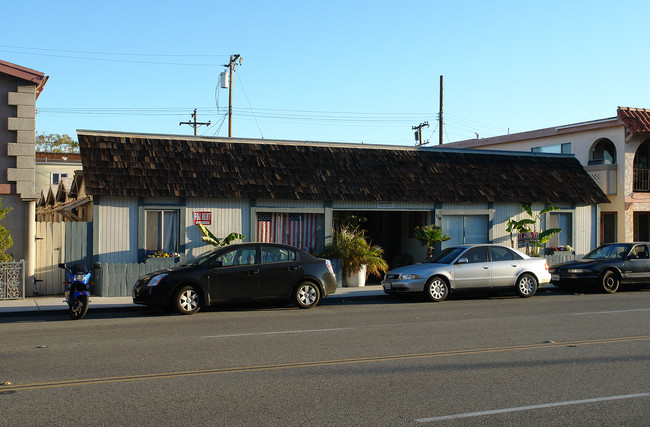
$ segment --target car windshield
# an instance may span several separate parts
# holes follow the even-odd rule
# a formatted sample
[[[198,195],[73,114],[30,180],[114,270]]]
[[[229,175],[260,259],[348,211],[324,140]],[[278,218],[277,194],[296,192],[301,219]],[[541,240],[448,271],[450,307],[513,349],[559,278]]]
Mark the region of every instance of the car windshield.
[[[185,262],[183,265],[188,266],[194,266],[199,265],[205,262],[209,259],[214,255],[216,251],[212,250],[204,253]]]
[[[450,264],[467,248],[461,247],[450,247],[452,248],[447,248],[441,251],[425,261],[425,262],[430,263],[435,263]]]
[[[602,246],[595,249],[589,253],[583,258],[587,259],[624,259],[628,253],[630,249],[631,245],[627,244],[613,244]]]

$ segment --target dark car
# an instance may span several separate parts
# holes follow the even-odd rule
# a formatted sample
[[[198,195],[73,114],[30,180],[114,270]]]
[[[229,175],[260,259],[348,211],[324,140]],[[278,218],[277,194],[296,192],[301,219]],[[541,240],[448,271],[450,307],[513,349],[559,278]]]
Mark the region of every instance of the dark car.
[[[650,267],[649,244],[644,242],[635,243],[612,243],[598,247],[579,260],[567,262],[552,266],[550,270],[552,276],[551,280],[553,284],[561,288],[582,287],[596,287],[605,293],[615,293],[621,284],[626,285],[644,285],[650,283]]]
[[[280,244],[251,243],[229,245],[203,254],[178,267],[154,272],[141,277],[133,287],[133,301],[137,304],[167,306],[175,309],[182,314],[193,314],[203,307],[218,302],[249,299],[277,299],[292,300],[299,308],[310,308],[316,305],[322,296],[328,296],[336,291],[337,283],[330,261],[315,257],[304,251],[294,247]]]

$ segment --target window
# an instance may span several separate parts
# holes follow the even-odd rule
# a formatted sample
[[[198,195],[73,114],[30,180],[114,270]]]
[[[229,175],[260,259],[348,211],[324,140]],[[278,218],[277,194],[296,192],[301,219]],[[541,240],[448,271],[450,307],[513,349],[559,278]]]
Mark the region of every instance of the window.
[[[532,147],[530,152],[539,153],[546,153],[567,154],[571,154],[571,142],[565,143],[549,145],[544,146]]]
[[[616,164],[616,149],[614,144],[611,140],[607,139],[602,139],[595,144],[590,151],[589,156],[589,165],[608,164]]]
[[[234,249],[223,254],[216,258],[216,261],[220,261],[224,267],[232,266],[247,265],[252,265],[256,263],[256,246]]]
[[[487,256],[486,247],[482,246],[483,247],[476,247],[468,249],[461,257],[467,259],[469,263],[480,263],[487,262]]]
[[[68,177],[68,173],[58,173],[55,172],[51,173],[51,184],[57,185],[60,183],[63,178],[67,178]]]
[[[179,210],[145,210],[145,250],[153,252],[158,251],[169,254],[178,253],[179,243]]]
[[[638,192],[650,192],[650,168],[649,164],[650,154],[650,139],[643,142],[638,148],[635,154],[633,166],[633,184],[634,186],[633,191]]]
[[[292,250],[280,247],[268,246],[262,246],[261,251],[262,259],[262,263],[288,262],[296,260],[296,252]]]
[[[492,261],[509,261],[518,259],[522,258],[514,252],[504,247],[494,246],[489,247]]]
[[[549,245],[553,247],[568,246],[573,246],[572,235],[573,237],[572,228],[572,213],[549,213],[549,228],[560,228],[563,230],[558,234],[554,235],[549,241]]]
[[[442,226],[445,233],[449,235],[451,239],[442,243],[442,248],[465,244],[479,244],[488,242],[488,215],[443,215]]]

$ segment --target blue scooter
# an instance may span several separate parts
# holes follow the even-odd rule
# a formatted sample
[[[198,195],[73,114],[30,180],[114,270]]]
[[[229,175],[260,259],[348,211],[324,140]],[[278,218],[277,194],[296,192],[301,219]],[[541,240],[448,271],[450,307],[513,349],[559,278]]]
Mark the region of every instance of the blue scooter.
[[[82,319],[88,310],[90,291],[90,285],[91,271],[82,264],[75,264],[69,267],[62,263],[58,266],[66,271],[65,292],[65,302],[68,304],[70,317],[74,320]]]

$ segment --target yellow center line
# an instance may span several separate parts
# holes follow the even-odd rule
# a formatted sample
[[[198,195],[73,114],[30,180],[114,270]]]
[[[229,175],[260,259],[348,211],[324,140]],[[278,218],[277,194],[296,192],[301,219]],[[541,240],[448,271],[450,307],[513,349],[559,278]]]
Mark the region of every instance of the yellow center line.
[[[625,337],[604,339],[517,345],[513,346],[460,350],[452,350],[436,352],[377,356],[305,362],[300,362],[212,369],[136,375],[72,380],[19,385],[15,384],[0,387],[0,393],[15,391],[65,387],[85,385],[172,378],[224,374],[253,372],[327,366],[415,359],[456,356],[519,351],[527,350],[555,348],[570,346],[599,345],[650,340],[650,335],[645,336]]]

